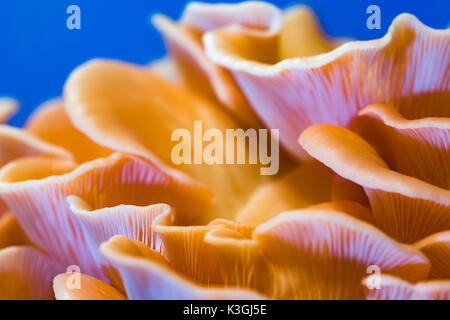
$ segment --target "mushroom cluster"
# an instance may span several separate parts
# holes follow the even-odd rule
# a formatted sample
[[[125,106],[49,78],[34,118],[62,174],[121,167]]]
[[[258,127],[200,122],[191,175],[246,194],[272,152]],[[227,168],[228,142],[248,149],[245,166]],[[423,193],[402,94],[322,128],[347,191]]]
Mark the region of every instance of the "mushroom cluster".
[[[218,5],[191,3],[178,22],[157,14],[152,20],[166,42],[168,57],[145,67],[118,61],[94,59],[75,69],[65,84],[63,97],[40,105],[21,129],[4,124],[18,107],[12,99],[0,99],[0,161],[0,299],[450,299],[450,30],[432,30],[407,13],[396,17],[385,37],[375,40],[330,39],[324,35],[312,10],[302,6],[283,11],[262,1]],[[279,174],[262,176],[258,164],[173,164],[171,133],[180,127],[192,132],[195,121],[201,121],[205,129],[267,128],[280,130]]]

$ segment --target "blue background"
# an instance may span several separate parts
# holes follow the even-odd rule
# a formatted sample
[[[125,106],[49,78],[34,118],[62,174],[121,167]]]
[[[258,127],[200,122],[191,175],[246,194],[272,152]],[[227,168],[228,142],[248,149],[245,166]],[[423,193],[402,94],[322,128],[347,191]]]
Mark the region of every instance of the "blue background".
[[[129,0],[0,0],[0,94],[14,97],[20,101],[21,110],[12,120],[12,124],[21,125],[36,106],[50,98],[60,96],[66,78],[75,67],[92,58],[101,57],[120,59],[135,63],[144,64],[164,55],[164,48],[161,38],[149,21],[150,16],[155,13],[162,13],[175,19],[179,18],[187,2],[186,0],[147,1]],[[424,1],[402,0],[309,0],[305,1],[275,0],[270,2],[282,8],[301,3],[307,4],[315,10],[325,31],[332,36],[346,36],[362,40],[378,38],[384,35],[394,17],[400,13],[407,12],[414,14],[424,23],[435,28],[447,28],[450,22],[450,0],[428,0]],[[66,8],[73,3],[81,7],[81,30],[68,30],[66,26]],[[373,3],[381,7],[381,30],[370,30],[366,28],[366,8]],[[204,2],[237,2],[224,0]]]

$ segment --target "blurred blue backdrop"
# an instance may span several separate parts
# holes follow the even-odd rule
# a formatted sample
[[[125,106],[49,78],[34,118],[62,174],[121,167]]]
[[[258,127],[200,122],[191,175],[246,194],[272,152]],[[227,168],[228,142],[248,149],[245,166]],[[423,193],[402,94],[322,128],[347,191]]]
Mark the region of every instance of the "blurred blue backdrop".
[[[97,57],[120,59],[135,63],[144,64],[164,55],[164,47],[158,32],[150,25],[149,18],[153,13],[162,13],[175,19],[179,18],[187,2],[186,0],[163,0],[159,1],[129,0],[0,0],[0,94],[14,97],[20,101],[21,111],[12,119],[12,124],[21,125],[36,106],[48,99],[61,95],[64,82],[74,68],[87,60]],[[384,35],[394,17],[403,12],[413,13],[424,23],[435,28],[445,28],[449,26],[450,18],[450,0],[307,0],[303,1],[283,0],[273,0],[269,2],[284,8],[300,3],[306,4],[313,8],[321,21],[325,31],[332,36],[346,36],[362,40],[377,38]],[[81,30],[70,30],[66,28],[67,6],[75,4],[81,8]],[[377,4],[381,9],[381,30],[369,30],[366,26],[366,21],[369,16],[366,12],[367,6]],[[221,0],[203,2],[241,2]]]

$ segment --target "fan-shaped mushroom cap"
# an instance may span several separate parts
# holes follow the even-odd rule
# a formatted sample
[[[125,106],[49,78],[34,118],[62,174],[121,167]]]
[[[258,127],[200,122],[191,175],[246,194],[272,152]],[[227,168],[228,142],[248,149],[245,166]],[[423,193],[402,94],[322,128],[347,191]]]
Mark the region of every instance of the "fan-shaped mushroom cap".
[[[169,214],[164,214],[155,219],[152,227],[161,239],[162,243],[162,251],[167,260],[174,269],[192,279],[205,285],[216,285],[224,283],[223,274],[219,261],[214,248],[205,239],[205,235],[212,230],[219,229],[226,229],[243,233],[250,236],[256,225],[251,223],[241,223],[223,219],[217,219],[211,222],[207,225],[189,226],[181,226],[173,222],[173,217]]]
[[[450,228],[450,191],[440,188],[417,179],[391,170],[385,162],[373,148],[358,135],[346,129],[330,125],[315,125],[304,131],[299,140],[300,144],[309,154],[329,167],[339,175],[358,184],[363,187],[369,199],[373,215],[377,224],[392,237],[403,242],[414,242],[427,236]]]
[[[174,166],[172,150],[176,143],[171,140],[175,129],[186,129],[194,147],[203,137],[198,135],[194,129],[194,121],[202,121],[202,130],[215,129],[224,134],[225,130],[239,128],[238,124],[216,105],[183,88],[168,82],[145,69],[125,63],[101,60],[94,60],[80,67],[71,74],[65,86],[65,108],[74,126],[98,144],[117,151],[138,155],[157,163],[160,159],[170,166]],[[269,178],[260,175],[258,165],[220,165],[196,164],[196,160],[191,157],[191,163],[177,165],[177,168],[204,183],[214,192],[217,204],[208,216],[209,220],[218,217],[232,217],[255,187]],[[238,148],[245,147],[238,141]]]
[[[361,281],[371,268],[375,266],[382,272],[393,274],[414,281],[426,278],[430,265],[425,256],[412,246],[403,245],[395,241],[371,225],[363,221],[335,211],[326,210],[322,211],[303,209],[282,214],[255,229],[253,237],[258,244],[262,254],[271,265],[274,277],[272,293],[267,296],[285,299],[361,299],[363,295]]]
[[[217,256],[225,286],[253,289],[271,298],[280,299],[360,299],[364,297],[361,280],[374,269],[403,277],[412,281],[416,281],[427,277],[430,265],[426,257],[415,247],[398,243],[370,224],[360,218],[367,218],[367,210],[358,203],[343,202],[338,204],[332,203],[324,204],[310,208],[284,213],[258,226],[250,225],[232,228],[219,227],[211,229],[203,238]],[[355,217],[342,212],[346,211]]]
[[[262,59],[254,54],[254,47],[259,48],[260,43],[272,39],[273,35],[264,38],[260,35],[253,35],[245,30],[231,27],[218,29],[205,34],[203,40],[206,54],[210,60],[225,68],[231,73],[253,109],[268,128],[280,128],[280,143],[291,153],[300,158],[305,158],[306,154],[296,143],[299,135],[308,127],[315,124],[325,123],[347,127],[360,109],[370,104],[395,102],[406,98],[413,99],[435,94],[447,102],[450,83],[447,70],[450,63],[450,30],[434,30],[422,24],[413,15],[403,14],[395,19],[386,35],[380,39],[368,41],[350,41],[332,51],[324,52],[329,48],[333,48],[315,32],[310,32],[312,19],[302,12],[286,16],[288,31],[279,33],[278,37],[285,36],[287,40],[281,43],[293,43],[289,37],[295,37],[296,48],[293,52],[274,56],[275,60]],[[295,54],[297,48],[307,48],[306,52],[302,50]],[[297,35],[304,37],[306,44]]]
[[[154,16],[152,20],[154,24],[163,35],[171,55],[175,62],[181,76],[189,87],[221,103],[246,125],[259,127],[260,123],[241,91],[228,71],[209,60],[204,51],[202,40],[202,35],[209,31],[226,26],[232,25],[250,30],[256,29],[259,34],[269,35],[279,28],[282,20],[281,13],[278,9],[269,4],[261,2],[248,2],[239,4],[222,4],[214,5],[199,3],[192,3],[188,5],[180,22],[176,23],[161,15]],[[263,54],[267,54],[267,50],[255,50]]]
[[[158,252],[153,251],[141,243],[134,241],[122,236],[115,236],[108,241],[102,244],[100,250],[103,254],[114,262],[122,279],[127,295],[129,299],[221,299],[261,299],[261,296],[251,291],[235,289],[211,288],[202,287],[183,277],[171,269],[169,265]]]
[[[118,232],[124,232],[129,236],[151,244],[153,239],[150,225],[156,215],[169,210],[168,206],[160,205],[151,206],[157,203],[168,203],[177,210],[176,218],[177,222],[191,223],[208,210],[211,199],[211,193],[201,185],[178,172],[133,156],[113,153],[110,157],[85,163],[69,173],[37,180],[29,180],[13,183],[1,183],[0,188],[0,197],[14,214],[30,240],[65,265],[79,265],[83,273],[95,276],[101,279],[105,278],[101,267],[105,262],[99,259],[98,250],[99,244]],[[68,196],[78,196],[66,202]]]
[[[361,110],[353,125],[356,132],[372,145],[389,165],[391,169],[409,176],[415,177],[421,180],[445,189],[450,189],[450,134],[450,117],[430,117],[408,120],[391,106],[387,105],[370,105]],[[442,101],[440,106],[443,110],[445,105],[450,105],[450,101]],[[425,101],[423,108],[428,107]]]

